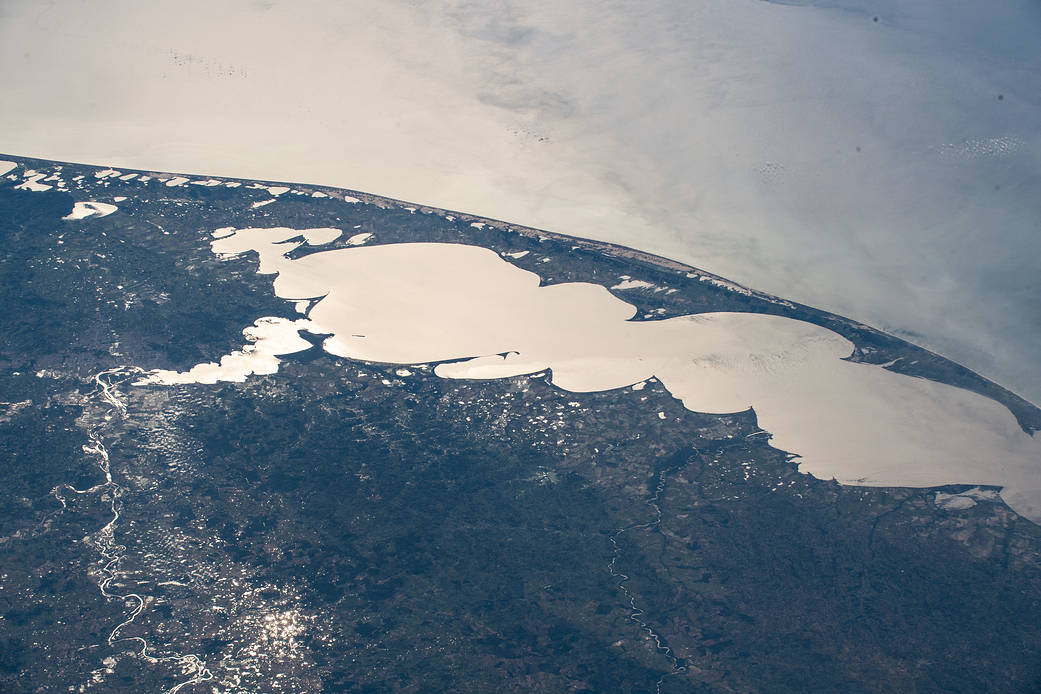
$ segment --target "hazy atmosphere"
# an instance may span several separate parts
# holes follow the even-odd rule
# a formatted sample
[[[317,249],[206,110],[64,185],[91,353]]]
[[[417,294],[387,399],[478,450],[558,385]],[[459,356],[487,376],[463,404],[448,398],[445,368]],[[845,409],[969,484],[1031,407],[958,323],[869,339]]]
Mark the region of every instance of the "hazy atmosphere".
[[[639,311],[599,284],[568,282],[541,286],[538,274],[518,268],[490,249],[464,244],[393,243],[310,253],[297,260],[289,255],[301,245],[324,246],[339,237],[336,229],[220,229],[211,250],[225,260],[255,251],[260,260],[257,272],[274,275],[274,294],[308,306],[305,321],[263,316],[243,331],[251,345],[183,372],[155,371],[135,385],[240,382],[254,373],[276,373],[279,357],[313,348],[298,331],[327,336],[321,346],[329,353],[356,360],[427,368],[436,361],[435,375],[460,379],[502,379],[550,370],[553,385],[578,394],[632,387],[639,392],[653,376],[691,412],[731,413],[752,407],[777,448],[800,453],[800,471],[847,484],[875,486],[929,486],[955,483],[1000,485],[1003,500],[1019,514],[1041,523],[1041,491],[1037,490],[1041,441],[1022,431],[1006,407],[969,391],[844,360],[854,345],[831,331],[801,321],[753,313],[710,312],[652,321],[631,321]]]
[[[785,2],[703,0],[699,2],[437,3],[254,2],[226,3],[6,2],[0,5],[0,88],[7,97],[0,115],[0,152],[117,166],[339,185],[637,247],[693,264],[765,291],[835,311],[897,333],[965,364],[1036,402],[1041,401],[1041,307],[1041,4],[1028,0],[987,2]]]

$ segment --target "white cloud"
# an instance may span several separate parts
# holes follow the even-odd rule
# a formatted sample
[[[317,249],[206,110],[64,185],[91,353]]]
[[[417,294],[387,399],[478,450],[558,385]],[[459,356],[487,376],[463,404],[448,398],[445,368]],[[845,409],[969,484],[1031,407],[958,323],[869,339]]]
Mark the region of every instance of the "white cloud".
[[[1041,253],[1041,50],[1036,3],[1021,0],[897,3],[820,2],[821,7],[738,0],[603,5],[590,0],[529,4],[306,2],[266,6],[247,2],[165,4],[106,1],[45,7],[24,0],[7,4],[0,30],[1,90],[18,108],[0,112],[0,151],[168,171],[338,185],[630,245],[696,264],[745,284],[900,331],[1041,401],[1041,369],[1033,346],[1041,342],[1039,258]]]

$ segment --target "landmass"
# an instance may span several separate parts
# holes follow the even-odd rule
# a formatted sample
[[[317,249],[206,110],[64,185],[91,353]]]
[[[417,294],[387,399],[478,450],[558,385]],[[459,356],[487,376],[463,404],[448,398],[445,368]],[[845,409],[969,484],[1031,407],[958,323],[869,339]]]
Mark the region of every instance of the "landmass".
[[[1036,691],[1041,682],[1041,528],[1006,507],[995,488],[969,484],[922,488],[844,486],[801,473],[798,458],[771,446],[753,410],[723,414],[691,413],[655,378],[622,390],[578,394],[555,388],[547,372],[494,380],[446,380],[425,369],[344,359],[315,346],[285,357],[277,372],[230,384],[134,387],[152,368],[182,372],[243,347],[242,329],[261,315],[298,320],[298,307],[275,296],[252,255],[220,259],[209,246],[218,227],[338,228],[340,248],[364,233],[374,242],[468,243],[493,250],[551,283],[645,283],[622,291],[641,321],[719,311],[758,312],[803,320],[831,329],[856,345],[852,358],[984,394],[1009,408],[1025,432],[1041,429],[1041,410],[944,358],[856,322],[749,290],[703,271],[626,249],[360,193],[324,187],[136,171],[0,156],[16,165],[0,182],[0,461],[0,689],[7,691],[617,691],[621,692]]]

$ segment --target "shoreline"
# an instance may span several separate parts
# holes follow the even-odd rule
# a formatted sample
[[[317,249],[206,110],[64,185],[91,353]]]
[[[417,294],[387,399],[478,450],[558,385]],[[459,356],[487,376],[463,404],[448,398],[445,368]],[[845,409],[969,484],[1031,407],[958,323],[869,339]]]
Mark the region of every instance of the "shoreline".
[[[639,265],[653,271],[680,274],[688,280],[707,281],[729,292],[745,295],[751,302],[760,303],[759,309],[769,307],[774,310],[750,310],[751,313],[774,313],[810,322],[835,331],[855,344],[854,353],[847,359],[881,365],[886,369],[960,387],[999,402],[1011,411],[1025,432],[1032,434],[1041,430],[1041,408],[1010,389],[937,352],[857,320],[750,288],[704,269],[631,247],[560,233],[473,214],[351,189],[326,185],[162,171],[121,167],[120,173],[157,178],[168,177],[190,186],[193,180],[255,185],[259,187],[292,189],[374,205],[382,209],[397,208],[423,214],[433,214],[471,225],[479,229],[489,228],[530,238],[551,240],[580,250]],[[0,159],[18,163],[105,170],[110,165],[54,160],[0,152]],[[892,352],[908,350],[917,358],[909,360],[905,354],[891,359]],[[941,380],[939,371],[953,371],[952,378]],[[930,364],[917,368],[924,357]]]

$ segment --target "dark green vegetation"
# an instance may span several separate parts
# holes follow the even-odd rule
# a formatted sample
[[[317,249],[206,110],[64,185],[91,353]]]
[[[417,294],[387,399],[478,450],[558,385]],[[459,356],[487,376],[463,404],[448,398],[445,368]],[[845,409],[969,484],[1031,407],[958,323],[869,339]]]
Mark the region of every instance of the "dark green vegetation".
[[[577,395],[559,391],[537,376],[489,382],[448,382],[419,367],[402,376],[393,368],[335,359],[317,350],[287,363],[281,373],[218,386],[131,387],[132,371],[115,373],[127,417],[103,400],[91,376],[110,367],[186,368],[242,346],[241,329],[262,315],[294,316],[248,259],[217,261],[208,250],[209,231],[222,226],[334,227],[375,233],[374,243],[410,240],[462,241],[531,254],[517,261],[552,282],[583,280],[614,284],[621,273],[679,291],[624,293],[649,319],[701,310],[759,310],[815,319],[856,340],[860,357],[883,363],[902,356],[941,378],[987,392],[998,387],[905,343],[827,314],[730,291],[643,260],[573,247],[574,241],[448,221],[440,215],[291,194],[253,210],[266,191],[97,180],[91,167],[64,166],[65,181],[84,173],[83,193],[25,192],[0,184],[0,431],[0,691],[163,691],[191,679],[184,662],[143,660],[141,641],[107,640],[135,602],[102,597],[98,532],[111,520],[109,494],[119,494],[115,541],[123,546],[109,592],[141,595],[146,607],[118,636],[145,638],[152,657],[197,654],[214,679],[180,691],[403,691],[782,692],[1032,692],[1041,684],[1041,529],[988,500],[962,511],[937,508],[934,490],[851,488],[801,475],[787,455],[770,447],[752,412],[720,416],[689,413],[653,380],[643,389]],[[104,481],[93,456],[83,452],[96,431],[110,454],[114,484],[81,495],[51,491],[67,483],[83,491]],[[106,200],[129,196],[110,217],[63,222],[74,200]],[[1037,411],[1020,402],[1016,413],[1025,424],[1040,422]]]

